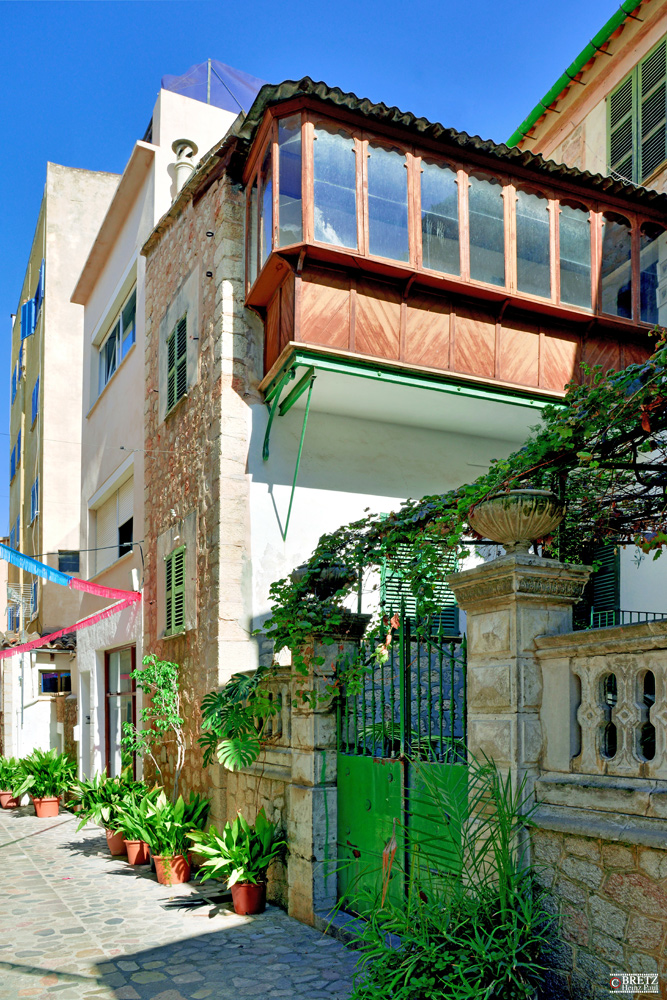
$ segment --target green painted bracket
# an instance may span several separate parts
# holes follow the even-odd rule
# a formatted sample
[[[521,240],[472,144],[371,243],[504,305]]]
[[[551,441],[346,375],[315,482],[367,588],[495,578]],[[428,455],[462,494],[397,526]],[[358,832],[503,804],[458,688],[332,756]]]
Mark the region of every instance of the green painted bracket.
[[[304,415],[297,457],[293,479],[287,516],[284,530],[281,534],[284,542],[286,540],[291,514],[296,485],[299,470],[308,418],[313,387],[315,379],[315,375],[308,375],[309,381],[301,390],[300,394],[307,388],[308,393]],[[295,387],[295,390],[299,388],[300,384]]]
[[[310,366],[303,376],[279,405],[279,415],[283,417],[309,387],[311,381],[314,377],[314,367]]]
[[[270,411],[263,444],[262,455],[263,461],[267,461],[269,457],[269,450],[270,434],[273,421],[279,402],[282,390],[288,381],[294,380],[295,374],[295,368],[291,367],[283,376],[279,381],[272,386],[270,391],[265,398],[265,403],[270,404]]]

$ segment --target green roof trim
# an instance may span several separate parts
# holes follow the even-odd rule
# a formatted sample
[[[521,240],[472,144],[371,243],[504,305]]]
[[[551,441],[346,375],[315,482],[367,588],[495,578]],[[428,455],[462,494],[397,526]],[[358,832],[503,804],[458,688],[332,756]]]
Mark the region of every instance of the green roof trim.
[[[537,121],[558,98],[582,69],[596,54],[633,11],[640,7],[643,0],[623,0],[618,9],[588,44],[534,108],[526,119],[510,137],[507,141],[507,146],[514,147],[523,139]]]

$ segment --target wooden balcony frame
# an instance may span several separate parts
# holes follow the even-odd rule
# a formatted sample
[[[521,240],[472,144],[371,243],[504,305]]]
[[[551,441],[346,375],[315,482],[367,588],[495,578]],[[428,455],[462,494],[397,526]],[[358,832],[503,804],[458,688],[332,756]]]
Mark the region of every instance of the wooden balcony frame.
[[[374,273],[402,284],[415,283],[435,289],[500,301],[532,311],[582,323],[595,322],[636,333],[653,328],[640,320],[640,233],[645,222],[666,226],[663,213],[651,209],[639,210],[616,195],[604,201],[577,184],[560,181],[549,186],[531,169],[512,166],[507,171],[499,170],[496,161],[479,152],[462,156],[443,151],[437,143],[420,137],[413,143],[407,142],[404,132],[377,124],[370,131],[359,115],[341,109],[331,110],[310,97],[290,99],[267,110],[249,153],[243,177],[246,188],[246,232],[250,235],[250,198],[253,185],[257,181],[258,228],[257,241],[257,274],[251,286],[249,253],[252,242],[249,236],[246,242],[246,302],[261,313],[280,281],[285,258],[303,261],[304,255],[345,268]],[[320,124],[347,131],[355,143],[356,161],[357,249],[340,247],[314,240],[313,155],[314,128]],[[369,143],[391,146],[406,156],[409,261],[401,261],[369,255],[368,184],[367,156]],[[420,172],[422,159],[448,166],[457,173],[460,275],[453,275],[423,267]],[[499,179],[502,185],[504,216],[505,286],[470,279],[468,192],[467,177],[472,173],[483,173]],[[518,188],[545,197],[549,214],[551,295],[547,298],[523,292],[517,286],[516,198]],[[560,301],[560,202],[579,204],[589,211],[591,246],[591,309],[575,306]],[[607,211],[625,217],[631,225],[632,319],[601,312],[602,221]],[[279,185],[278,120],[301,114],[301,167],[302,241],[279,247]],[[272,251],[262,263],[259,221],[263,197],[261,169],[270,146],[272,167]]]

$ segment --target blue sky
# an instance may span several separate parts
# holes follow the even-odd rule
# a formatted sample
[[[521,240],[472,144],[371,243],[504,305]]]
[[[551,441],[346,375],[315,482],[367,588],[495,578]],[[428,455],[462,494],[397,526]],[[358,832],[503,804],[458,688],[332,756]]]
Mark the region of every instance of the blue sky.
[[[307,76],[485,138],[504,141],[617,8],[616,0],[474,0],[473,4],[448,0],[384,0],[338,0],[334,3],[294,0],[287,6],[265,0],[222,2],[215,0],[38,0],[0,0],[0,35],[3,39],[3,150],[0,173],[4,195],[0,215],[0,386],[0,453],[0,533],[7,532],[9,441],[10,313],[15,312],[44,185],[46,161],[89,169],[121,172],[136,140],[144,134],[163,74],[179,74],[210,56],[272,83]]]

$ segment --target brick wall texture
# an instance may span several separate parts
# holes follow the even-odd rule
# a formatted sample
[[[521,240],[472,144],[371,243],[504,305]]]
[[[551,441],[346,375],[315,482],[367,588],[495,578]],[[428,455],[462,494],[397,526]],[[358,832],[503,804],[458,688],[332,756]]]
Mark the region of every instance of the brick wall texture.
[[[532,844],[538,879],[549,891],[553,907],[559,918],[559,943],[554,947],[545,996],[549,1000],[561,1000],[570,996],[576,1000],[608,1000],[610,973],[660,973],[662,998],[667,998],[667,851],[536,829],[532,833]]]

